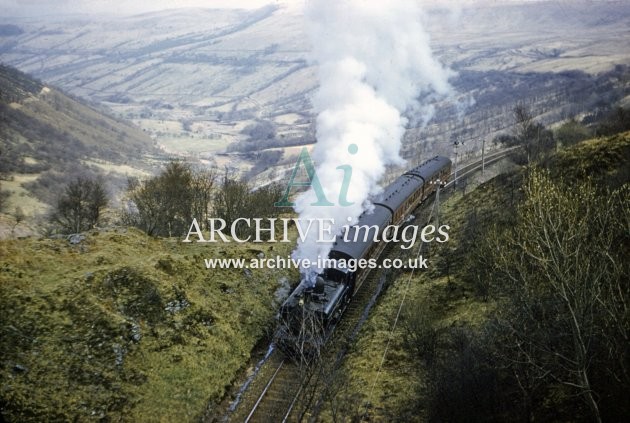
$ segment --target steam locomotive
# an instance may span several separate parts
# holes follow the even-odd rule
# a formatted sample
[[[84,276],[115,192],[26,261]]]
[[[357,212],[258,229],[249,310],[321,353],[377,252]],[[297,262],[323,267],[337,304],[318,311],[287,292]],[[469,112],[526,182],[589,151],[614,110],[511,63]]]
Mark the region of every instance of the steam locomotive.
[[[357,269],[353,271],[340,265],[326,269],[316,277],[315,285],[303,282],[298,285],[281,307],[278,315],[279,325],[274,337],[276,343],[289,357],[302,359],[318,352],[325,341],[330,329],[341,317],[348,304],[367,276],[370,269]],[[354,237],[359,227],[365,225],[379,227],[379,240],[383,230],[389,225],[401,225],[414,209],[436,190],[438,180],[446,183],[451,171],[451,160],[446,157],[437,156],[406,172],[385,188],[381,194],[373,200],[373,211],[363,213],[359,218],[357,224],[349,228],[347,236],[338,238],[328,256],[338,263],[348,263],[349,260],[374,259],[378,258],[385,246],[385,242],[373,242],[371,237]]]

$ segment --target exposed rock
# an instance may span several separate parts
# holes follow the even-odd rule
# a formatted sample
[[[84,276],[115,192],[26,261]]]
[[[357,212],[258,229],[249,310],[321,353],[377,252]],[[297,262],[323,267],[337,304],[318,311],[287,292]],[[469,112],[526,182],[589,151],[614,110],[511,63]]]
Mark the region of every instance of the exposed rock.
[[[140,326],[136,323],[132,323],[131,326],[131,337],[133,341],[137,343],[138,342],[142,339],[142,335]]]
[[[13,368],[13,371],[17,373],[26,373],[28,370],[28,368],[20,364],[15,364]]]
[[[68,236],[68,240],[70,244],[75,245],[79,244],[86,239],[85,235],[81,234],[73,234]]]
[[[165,311],[174,314],[184,309],[190,305],[190,304],[187,299],[183,298],[184,299],[179,299],[171,301],[166,304]]]
[[[115,356],[115,362],[118,367],[122,366],[124,362],[124,359],[126,352],[123,346],[115,342],[112,346]]]

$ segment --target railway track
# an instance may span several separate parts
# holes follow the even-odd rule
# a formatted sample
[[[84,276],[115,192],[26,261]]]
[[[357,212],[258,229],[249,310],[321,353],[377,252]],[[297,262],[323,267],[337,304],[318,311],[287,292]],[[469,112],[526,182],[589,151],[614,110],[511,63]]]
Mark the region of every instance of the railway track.
[[[302,366],[285,359],[281,352],[274,349],[253,380],[239,399],[239,403],[221,420],[233,422],[290,422],[302,420],[309,410],[320,398],[321,383],[328,380],[331,373],[335,371],[376,301],[380,293],[385,287],[387,279],[383,269],[375,269],[365,279],[345,311],[344,316],[332,329],[331,336],[319,360],[310,366]],[[387,248],[382,255],[380,261],[391,253]]]
[[[283,358],[280,353],[276,353],[273,360],[270,364],[271,374],[252,406],[243,403],[242,412],[234,415],[231,421],[256,422],[284,422],[288,421],[294,406],[301,393],[302,388],[305,384],[304,375],[300,368],[295,364]]]
[[[375,269],[368,274],[345,311],[343,317],[332,329],[330,338],[322,352],[321,359],[311,366],[301,366],[283,357],[282,353],[270,345],[268,353],[245,383],[221,422],[290,422],[316,418],[328,392],[328,385],[339,368],[347,352],[381,293],[387,286],[392,270]],[[457,171],[457,180],[464,178],[481,169],[485,165],[490,165],[506,157],[517,147],[488,154],[484,161],[478,160],[461,166]],[[379,258],[379,262],[393,254],[389,244]],[[454,172],[445,188],[454,187],[456,182]]]
[[[506,157],[519,148],[521,148],[520,146],[516,146],[487,154],[485,159],[478,159],[472,162],[459,167],[455,173],[455,171],[451,172],[449,180],[451,180],[444,186],[448,188],[456,185],[457,181],[465,178],[471,174],[481,169],[485,166],[490,165]]]

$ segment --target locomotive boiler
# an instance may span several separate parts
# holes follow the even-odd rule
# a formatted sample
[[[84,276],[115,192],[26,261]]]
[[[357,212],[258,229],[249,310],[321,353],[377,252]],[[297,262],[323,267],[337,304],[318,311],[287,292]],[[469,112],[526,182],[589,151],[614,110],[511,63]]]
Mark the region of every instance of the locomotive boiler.
[[[355,225],[349,227],[347,236],[338,237],[328,256],[335,265],[324,269],[315,279],[315,283],[301,282],[281,306],[278,316],[279,324],[274,337],[276,344],[289,356],[295,359],[311,358],[312,355],[317,354],[331,332],[334,324],[340,320],[344,311],[367,276],[369,268],[350,268],[341,264],[363,259],[367,261],[378,258],[385,247],[386,242],[375,242],[367,236],[362,239],[354,234],[365,226],[378,228],[379,234],[389,225],[401,225],[421,203],[437,190],[437,181],[446,182],[451,172],[451,161],[448,157],[437,156],[409,170],[400,176],[385,188],[381,194],[372,200],[373,209],[362,214]]]

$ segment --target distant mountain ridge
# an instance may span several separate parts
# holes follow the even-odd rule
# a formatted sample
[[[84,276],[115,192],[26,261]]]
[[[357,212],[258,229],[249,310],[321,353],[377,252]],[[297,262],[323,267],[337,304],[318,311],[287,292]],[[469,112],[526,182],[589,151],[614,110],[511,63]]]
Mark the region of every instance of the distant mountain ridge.
[[[22,34],[0,36],[0,60],[58,86],[73,94],[104,105],[147,131],[165,151],[195,156],[217,165],[256,170],[262,153],[270,172],[291,167],[301,146],[315,143],[314,113],[311,100],[318,86],[317,67],[309,58],[310,43],[303,14],[297,7],[266,6],[256,10],[217,9],[176,9],[123,17],[84,16],[17,19],[0,18],[0,24],[18,25]],[[580,71],[593,78],[611,70],[618,64],[630,64],[630,48],[627,39],[630,4],[620,2],[565,1],[489,2],[465,6],[455,12],[437,1],[427,7],[424,23],[430,34],[435,55],[459,74],[451,81],[464,101],[495,96],[493,104],[481,106],[481,101],[467,109],[464,121],[450,104],[436,104],[435,118],[426,127],[412,118],[404,142],[406,149],[430,143],[443,146],[436,154],[453,154],[450,140],[457,136],[478,140],[492,137],[508,123],[511,104],[518,100],[538,102],[541,97],[552,97],[539,112],[553,115],[548,121],[556,120],[560,108],[574,106],[573,114],[592,109],[592,104],[567,104],[563,95],[539,84],[531,87],[530,80],[548,81],[550,87],[557,87],[556,80],[566,80],[562,73]],[[272,139],[256,138],[247,127],[270,126],[275,131]],[[495,92],[497,85],[520,87],[518,99],[509,92]],[[261,179],[276,179],[274,175],[264,174]],[[480,130],[470,133],[471,123]],[[477,148],[470,142],[465,149]],[[511,80],[503,84],[506,74]]]

